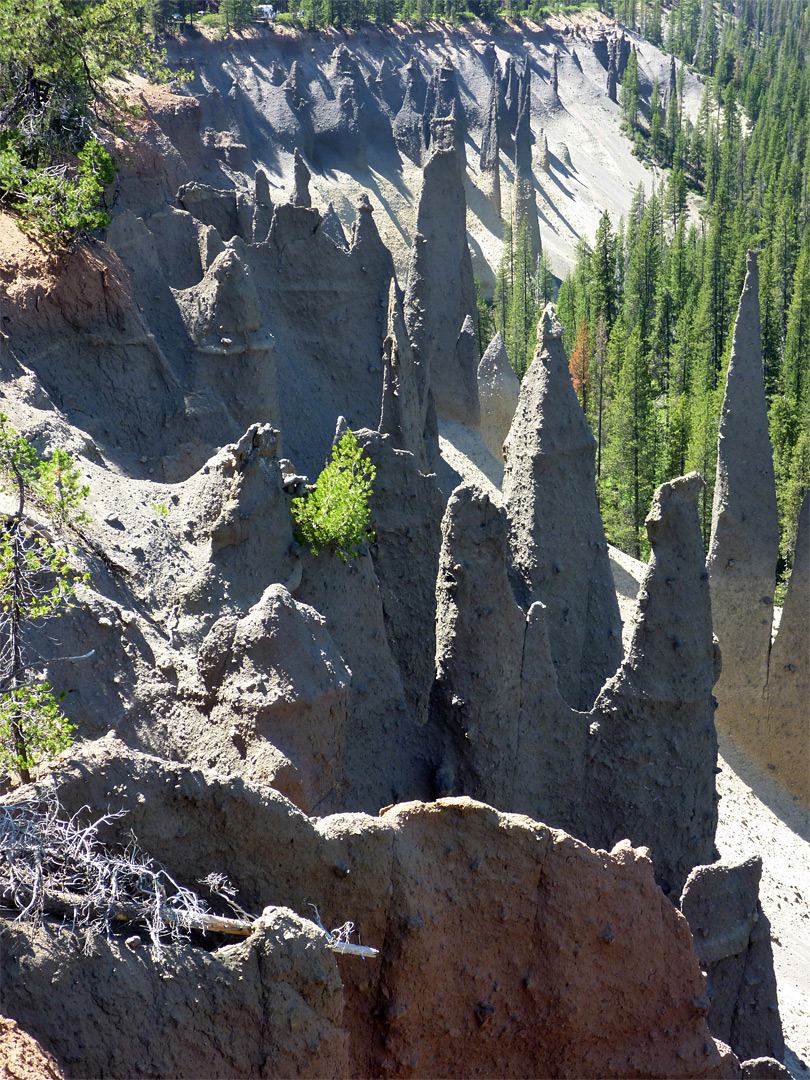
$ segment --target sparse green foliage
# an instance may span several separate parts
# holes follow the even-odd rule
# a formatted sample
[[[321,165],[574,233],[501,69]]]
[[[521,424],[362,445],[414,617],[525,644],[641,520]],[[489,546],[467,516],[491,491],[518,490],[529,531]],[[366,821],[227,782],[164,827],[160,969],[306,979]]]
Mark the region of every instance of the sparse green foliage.
[[[331,550],[346,562],[357,555],[362,544],[374,537],[369,529],[370,513],[368,500],[372,493],[372,483],[376,474],[376,468],[364,454],[352,432],[348,431],[333,449],[332,458],[320,475],[313,489],[307,496],[293,499],[292,510],[301,538],[316,556],[324,549]]]
[[[39,462],[37,472],[37,479],[34,485],[34,491],[51,515],[58,521],[64,524],[71,520],[87,520],[86,515],[79,508],[81,503],[89,494],[89,486],[80,482],[80,472],[67,452],[57,448],[53,452],[50,458]]]
[[[0,413],[0,474],[17,498],[16,510],[0,518],[0,766],[16,770],[24,781],[29,781],[31,767],[64,749],[71,741],[72,726],[62,714],[48,682],[31,676],[36,665],[27,658],[27,637],[32,625],[56,616],[71,604],[76,579],[68,563],[68,552],[31,529],[25,513],[26,497],[33,496],[57,524],[64,525],[81,518],[80,505],[89,488],[79,482],[79,473],[68,453],[57,449],[48,459],[41,459],[32,445],[7,424],[7,418]]]
[[[0,198],[44,244],[57,247],[82,232],[94,230],[108,222],[103,209],[103,188],[113,180],[113,163],[94,132],[99,120],[113,105],[103,88],[108,77],[137,70],[157,80],[170,77],[163,53],[154,47],[154,37],[143,26],[143,7],[126,0],[4,0],[0,5]]]
[[[42,761],[53,758],[72,744],[74,728],[61,712],[58,702],[47,682],[37,681],[9,690],[0,700],[0,764],[10,766],[22,775]]]

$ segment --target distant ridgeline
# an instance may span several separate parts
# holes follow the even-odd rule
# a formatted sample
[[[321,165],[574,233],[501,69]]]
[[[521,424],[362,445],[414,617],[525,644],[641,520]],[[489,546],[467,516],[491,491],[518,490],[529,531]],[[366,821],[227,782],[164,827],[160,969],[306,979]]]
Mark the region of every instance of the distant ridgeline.
[[[737,304],[745,273],[747,249],[759,251],[762,349],[780,517],[780,577],[790,573],[799,509],[810,482],[810,145],[809,3],[789,1],[737,3],[734,16],[722,9],[720,25],[701,17],[698,0],[684,1],[673,11],[667,43],[674,53],[709,75],[697,125],[682,121],[676,78],[662,95],[656,82],[648,118],[624,90],[632,80],[632,57],[621,89],[626,120],[641,152],[673,169],[649,198],[639,188],[628,221],[612,222],[605,213],[592,246],[582,241],[576,268],[560,289],[559,308],[577,391],[598,440],[598,487],[608,538],[628,551],[644,552],[642,520],[656,484],[696,467],[708,481],[701,505],[705,541],[709,536],[719,414]],[[700,220],[687,205],[688,187],[703,197]],[[632,4],[639,29],[641,13],[651,5]]]

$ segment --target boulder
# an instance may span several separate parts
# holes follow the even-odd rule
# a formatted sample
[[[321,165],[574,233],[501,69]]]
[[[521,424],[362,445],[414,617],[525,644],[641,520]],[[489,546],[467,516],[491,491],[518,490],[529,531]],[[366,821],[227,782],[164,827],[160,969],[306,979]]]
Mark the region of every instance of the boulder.
[[[707,1021],[714,1036],[729,1044],[741,1061],[758,1058],[784,1059],[785,1047],[780,1020],[769,923],[758,900],[762,864],[761,855],[755,855],[738,864],[717,863],[693,869],[685,883],[680,902],[680,909],[689,922],[701,968],[706,972],[710,1005]]]
[[[335,957],[327,947],[325,933],[287,908],[267,908],[249,939],[211,951],[170,943],[155,957],[138,935],[95,936],[84,951],[76,948],[75,936],[67,925],[36,929],[3,920],[0,941],[4,974],[4,1006],[39,1035],[40,1040],[62,1063],[65,1077],[130,1078],[134,1074],[221,1077],[240,1075],[338,1078],[346,1075],[348,1038],[344,1028],[341,984]],[[59,1075],[45,1070],[37,1076]],[[47,1012],[40,1006],[47,999]]]

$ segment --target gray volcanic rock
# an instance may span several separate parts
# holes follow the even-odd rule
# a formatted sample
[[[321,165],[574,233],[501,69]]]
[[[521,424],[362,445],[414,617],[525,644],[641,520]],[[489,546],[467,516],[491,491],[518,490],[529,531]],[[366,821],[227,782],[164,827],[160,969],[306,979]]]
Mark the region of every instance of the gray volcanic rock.
[[[396,116],[402,106],[404,98],[404,92],[400,80],[399,74],[388,56],[384,56],[372,87],[374,94],[385,103],[392,117]]]
[[[391,280],[388,316],[388,332],[383,345],[383,394],[379,432],[390,436],[393,447],[412,453],[417,465],[422,471],[427,471],[427,459],[424,441],[416,363],[406,329],[399,292],[395,279]]]
[[[211,725],[229,738],[236,749],[234,766],[245,776],[278,789],[308,814],[339,809],[348,785],[344,765],[350,673],[327,630],[325,618],[307,604],[297,602],[282,585],[271,585],[244,618],[215,624],[203,644],[200,655],[201,673],[212,691]],[[228,767],[220,757],[218,767]]]
[[[393,134],[398,150],[416,164],[421,165],[425,156],[426,148],[423,120],[427,85],[417,59],[413,56],[406,67],[405,93],[402,105],[397,113],[393,125]]]
[[[508,526],[505,512],[491,502],[488,496],[473,485],[460,485],[450,496],[442,524],[442,544],[436,588],[437,606],[436,675],[431,705],[432,720],[450,741],[442,767],[457,792],[474,792],[498,807],[514,805],[513,766],[518,754],[518,717],[521,701],[521,668],[526,620],[524,611],[515,603],[506,569]]]
[[[488,111],[482,135],[479,166],[483,179],[485,191],[492,201],[496,214],[500,217],[501,207],[500,167],[498,134],[498,111],[500,72],[497,62],[492,75]]]
[[[112,739],[81,747],[59,768],[60,793],[66,810],[92,821],[112,805],[130,812],[107,825],[105,836],[125,838],[130,827],[179,883],[194,887],[202,871],[227,872],[243,905],[258,911],[266,902],[290,906],[266,912],[251,939],[211,952],[168,945],[162,981],[153,977],[146,953],[99,936],[90,958],[83,958],[72,937],[69,954],[58,929],[32,932],[16,923],[3,937],[4,1005],[77,1075],[119,1075],[117,1058],[170,1072],[182,1049],[188,1075],[235,1075],[234,1054],[261,1074],[264,1051],[270,1075],[528,1076],[625,1078],[630,1072],[697,1079],[727,1075],[704,1018],[704,988],[685,919],[660,895],[647,854],[624,843],[600,853],[543,825],[462,798],[400,805],[373,818],[357,813],[310,820],[270,789],[118,751]],[[338,926],[351,917],[364,941],[381,949],[380,959],[339,958],[339,981],[320,932],[305,918],[316,902],[325,926]],[[118,991],[98,996],[113,970]],[[470,934],[470,924],[492,923],[487,934]],[[195,1014],[204,1018],[210,1039],[197,1032]],[[141,1021],[135,1030],[120,1009],[131,1019],[134,1001]],[[639,1032],[649,1033],[640,1059]],[[388,1003],[376,1016],[374,1002]],[[83,1045],[75,1035],[89,1030]]]
[[[311,98],[308,85],[300,62],[296,60],[291,65],[289,74],[283,85],[284,90],[288,97],[293,108],[297,110],[311,104]]]
[[[369,89],[356,60],[342,42],[334,51],[324,70],[326,92],[313,99],[314,156],[316,165],[329,167],[337,160],[359,170],[365,169],[367,149],[372,146],[377,154],[394,150],[390,109]]]
[[[399,670],[392,654],[386,632],[381,595],[372,559],[367,553],[348,563],[327,551],[316,556],[304,554],[301,586],[297,592],[298,599],[320,612],[350,674],[342,758],[347,787],[339,803],[371,814],[407,795],[412,796],[421,788],[410,776],[411,738],[416,732],[407,704]],[[329,747],[324,755],[329,759],[336,751]]]
[[[707,1021],[714,1035],[728,1044],[742,1061],[759,1057],[784,1059],[785,1047],[778,1006],[769,923],[758,900],[763,858],[756,854],[742,863],[730,865],[722,863],[696,867],[688,876],[680,901],[681,910],[689,922],[701,968],[707,972],[710,1005]]]
[[[762,366],[758,268],[755,253],[749,252],[747,273],[736,321],[719,430],[717,473],[714,496],[711,537],[707,565],[711,587],[714,626],[723,656],[723,669],[715,691],[718,702],[717,726],[745,745],[756,743],[756,712],[761,709],[763,691],[767,683],[779,534],[774,474]]]
[[[770,651],[768,682],[766,690],[767,724],[760,727],[757,733],[760,750],[776,768],[776,776],[806,807],[810,807],[810,666],[810,553],[810,495],[806,495],[800,512],[793,567],[778,632]]]
[[[562,695],[575,708],[590,708],[604,681],[614,673],[621,660],[620,620],[601,519],[595,499],[595,442],[573,388],[562,343],[562,329],[551,304],[540,319],[534,360],[523,380],[513,424],[504,445],[505,468],[503,490],[510,523],[510,557],[517,598],[526,611],[536,599],[546,604],[551,646]]]
[[[607,71],[606,84],[608,98],[616,104],[618,100],[617,93],[617,75],[615,63],[615,56],[611,54],[610,63]]]
[[[196,352],[196,363],[194,368],[195,390],[202,395],[229,373],[228,409],[237,427],[245,430],[258,416],[277,425],[281,420],[276,381],[276,367],[273,337],[263,328],[255,274],[250,264],[247,247],[237,237],[214,261],[198,285],[175,293],[178,307]]]
[[[498,138],[499,145],[508,151],[512,151],[514,147],[514,133],[518,122],[519,110],[519,79],[514,59],[511,55],[506,58],[500,86]]]
[[[537,259],[541,256],[542,249],[534,189],[534,177],[532,169],[531,132],[530,122],[531,102],[530,90],[527,88],[524,94],[517,127],[515,133],[515,165],[512,210],[513,227],[515,235],[525,220],[528,230],[532,266],[536,265]]]
[[[756,1058],[743,1062],[741,1068],[741,1080],[790,1080],[791,1074],[785,1066],[774,1058],[765,1056]]]
[[[513,421],[520,393],[520,384],[509,362],[502,336],[498,331],[484,353],[478,367],[478,387],[481,410],[481,434],[489,450],[497,460],[503,462],[503,445]]]
[[[358,429],[355,433],[359,443],[376,467],[377,472],[370,501],[371,524],[375,537],[372,552],[382,598],[383,610],[391,651],[399,666],[410,715],[422,726],[427,720],[428,701],[435,667],[436,578],[441,540],[440,526],[443,502],[434,474],[424,475],[414,455],[394,448],[390,437],[376,432]]]
[[[251,265],[262,292],[262,315],[275,340],[280,417],[286,456],[304,473],[316,476],[330,450],[337,415],[344,415],[353,429],[378,422],[382,384],[381,357],[393,262],[377,231],[368,199],[361,198],[349,251],[342,251],[323,230],[317,210],[285,205],[276,208],[268,243],[249,248]]]
[[[324,211],[321,225],[321,229],[324,234],[330,237],[337,247],[345,251],[349,251],[349,243],[345,235],[341,221],[335,210],[331,200]]]
[[[547,137],[545,131],[541,131],[538,141],[538,163],[543,171],[548,172],[550,167],[548,144]]]
[[[253,243],[258,243],[266,240],[272,223],[273,205],[270,193],[269,182],[266,174],[263,169],[257,168],[254,179],[254,211],[251,232],[251,239]]]
[[[463,422],[477,423],[479,412],[474,366],[471,372],[460,366],[456,348],[459,332],[468,316],[474,319],[477,313],[473,273],[466,231],[466,200],[464,192],[465,158],[456,123],[451,120],[434,121],[433,153],[425,168],[417,218],[417,234],[413,245],[405,297],[405,317],[408,334],[423,368],[420,396],[424,416],[427,408],[426,394],[428,382],[433,391],[438,411]]]
[[[250,938],[209,952],[182,944],[166,944],[162,957],[153,956],[139,936],[108,938],[98,933],[86,950],[77,949],[75,936],[68,925],[34,928],[3,920],[1,937],[4,977],[4,1005],[58,1057],[66,1077],[130,1078],[134,1073],[216,1077],[251,1075],[337,1078],[347,1075],[348,1036],[343,1026],[343,996],[336,958],[328,948],[325,933],[287,908],[272,907],[265,910]],[[42,997],[48,998],[48,1024],[43,1026]]]
[[[456,70],[449,57],[445,57],[440,68],[435,69],[427,86],[423,116],[423,130],[425,145],[428,149],[433,150],[434,129],[433,125],[436,120],[454,120],[458,128],[460,143],[463,148],[466,132],[466,122],[460,99]]]
[[[639,591],[639,604],[631,642],[618,673],[603,688],[590,715],[590,743],[584,781],[590,819],[577,834],[605,846],[625,836],[652,849],[657,879],[666,894],[677,897],[692,866],[713,862],[717,811],[714,772],[718,755],[712,689],[720,664],[712,639],[711,609],[697,508],[702,479],[694,473],[658,487],[646,525],[653,552]]]
[[[296,583],[301,569],[293,549],[292,523],[277,460],[279,433],[268,426],[253,425],[238,443],[225,446],[178,489],[167,514],[167,523],[181,529],[185,540],[203,553],[203,558],[192,561],[192,572],[183,572],[182,564],[171,560],[161,571],[177,584],[172,601],[179,604],[182,632],[192,638],[201,631],[197,619],[210,626],[212,612],[226,610],[245,612],[258,602],[269,582]],[[182,620],[184,615],[190,616],[187,627]]]
[[[177,198],[182,207],[203,223],[214,227],[225,242],[240,232],[236,201],[236,192],[232,190],[220,190],[195,182],[180,187],[177,193]]]
[[[475,323],[471,315],[466,315],[457,340],[455,349],[456,369],[459,375],[464,396],[471,404],[466,412],[465,422],[471,427],[478,427],[480,420],[480,404],[478,400],[477,370],[480,358],[477,333]]]
[[[311,179],[311,174],[297,147],[294,152],[293,179],[293,185],[288,202],[294,206],[311,207],[311,198],[309,188],[309,183]]]

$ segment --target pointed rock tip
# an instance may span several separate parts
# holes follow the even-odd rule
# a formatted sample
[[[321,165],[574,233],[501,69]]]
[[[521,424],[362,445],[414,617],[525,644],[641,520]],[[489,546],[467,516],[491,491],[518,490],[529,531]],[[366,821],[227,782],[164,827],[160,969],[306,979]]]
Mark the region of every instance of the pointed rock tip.
[[[541,347],[546,341],[562,339],[563,328],[556,312],[556,308],[553,303],[548,303],[545,308],[538,323],[537,334],[537,341]]]
[[[697,513],[699,495],[704,486],[704,481],[699,472],[691,472],[683,476],[675,478],[659,486],[654,493],[650,511],[645,521],[648,536],[651,542],[660,536],[661,530],[668,528],[672,511],[680,504]]]

